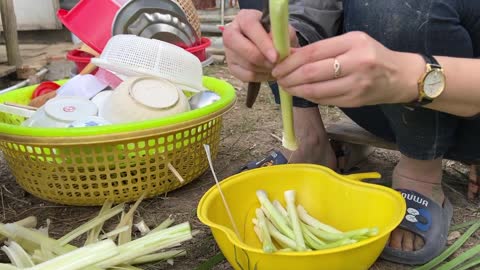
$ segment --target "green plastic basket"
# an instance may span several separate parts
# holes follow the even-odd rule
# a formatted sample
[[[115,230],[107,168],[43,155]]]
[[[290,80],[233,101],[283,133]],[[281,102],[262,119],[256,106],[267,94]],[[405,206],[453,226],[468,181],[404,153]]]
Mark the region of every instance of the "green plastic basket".
[[[20,125],[24,118],[0,112],[0,147],[18,183],[28,192],[46,200],[69,205],[101,205],[107,198],[118,202],[136,201],[144,192],[148,198],[176,189],[194,180],[208,169],[208,163],[203,150],[203,144],[210,144],[214,158],[218,151],[223,114],[232,108],[236,99],[235,89],[227,82],[210,77],[204,77],[203,82],[204,86],[220,95],[220,101],[206,107],[169,117],[133,123],[81,128],[40,128],[24,127]],[[12,102],[27,105],[36,86],[30,86],[0,95],[0,102]]]

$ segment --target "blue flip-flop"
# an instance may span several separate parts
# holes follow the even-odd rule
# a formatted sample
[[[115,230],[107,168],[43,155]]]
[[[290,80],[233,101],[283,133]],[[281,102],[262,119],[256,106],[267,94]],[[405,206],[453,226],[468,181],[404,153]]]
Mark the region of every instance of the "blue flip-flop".
[[[280,152],[275,150],[272,150],[267,156],[258,161],[254,161],[250,162],[241,168],[238,172],[242,172],[244,171],[262,167],[277,165],[286,164],[288,163],[288,161],[284,155]]]
[[[405,199],[407,207],[406,215],[398,228],[407,230],[423,238],[425,244],[424,247],[416,251],[404,251],[386,246],[381,256],[382,259],[397,263],[409,265],[421,265],[430,261],[441,253],[445,249],[450,226],[453,214],[453,208],[449,200],[446,197],[443,206],[440,205],[429,198],[412,190],[399,189],[399,191]]]

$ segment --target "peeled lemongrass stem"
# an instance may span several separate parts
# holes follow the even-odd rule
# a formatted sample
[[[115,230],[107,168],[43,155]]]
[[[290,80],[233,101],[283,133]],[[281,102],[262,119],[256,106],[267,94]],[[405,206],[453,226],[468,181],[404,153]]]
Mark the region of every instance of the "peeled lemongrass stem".
[[[301,224],[302,232],[306,240],[308,239],[309,240],[311,245],[313,245],[312,248],[316,249],[315,247],[318,245],[323,245],[327,244],[318,238],[311,232],[310,231],[302,221]],[[313,244],[312,242],[313,240]]]
[[[263,251],[267,253],[271,253],[275,251],[276,249],[273,244],[271,238],[271,236],[269,230],[267,226],[267,221],[263,212],[261,209],[257,208],[256,211],[257,221],[258,219],[257,225],[259,228],[263,239],[262,243],[263,249]]]
[[[30,216],[26,218],[15,222],[14,222],[15,224],[28,228],[35,228],[37,225],[37,218],[34,216]],[[8,236],[4,235],[0,232],[0,242],[5,241],[6,238],[8,238]]]
[[[284,195],[287,207],[288,216],[292,225],[292,227],[294,234],[295,238],[294,239],[296,243],[296,250],[301,251],[307,250],[306,249],[306,247],[305,242],[303,236],[302,230],[298,216],[296,210],[295,202],[296,200],[296,192],[293,190],[288,190],[284,192]]]
[[[292,229],[290,229],[287,223],[287,219],[283,217],[280,213],[273,205],[269,200],[267,195],[265,191],[263,190],[257,190],[256,194],[258,199],[263,207],[264,207],[266,211],[268,211],[271,218],[272,223],[274,224],[281,233],[292,239],[295,237]]]
[[[327,232],[332,233],[338,233],[338,234],[342,233],[342,232],[331,226],[323,223],[316,219],[310,215],[308,213],[302,205],[298,205],[297,208],[297,212],[300,219],[307,224],[317,229],[320,229]]]
[[[186,250],[171,250],[163,252],[154,254],[153,254],[142,256],[135,259],[130,263],[134,264],[142,264],[160,261],[178,257],[185,256],[187,254]]]
[[[124,204],[120,204],[116,206],[107,211],[103,216],[98,216],[89,221],[57,240],[59,245],[63,246],[63,245],[67,244],[78,237],[84,233],[101,224],[107,220],[118,214],[122,212],[124,207]]]
[[[0,224],[0,231],[6,231],[11,234],[13,239],[18,242],[18,239],[24,239],[36,244],[39,246],[44,245],[49,245],[51,246],[58,245],[56,240],[52,238],[48,237],[41,233],[37,231],[31,229],[25,228],[14,223],[9,224]],[[62,253],[68,253],[78,248],[70,245],[65,245],[61,247],[62,249]]]
[[[274,200],[272,203],[275,208],[288,220],[286,221],[290,221],[288,217],[288,213],[287,211],[281,204],[278,200]]]
[[[330,233],[313,227],[307,224],[306,227],[306,228],[316,236],[321,239],[325,240],[326,241],[336,241],[347,238],[349,238],[342,234],[340,234]]]
[[[275,227],[271,222],[267,220],[267,224],[269,232],[273,239],[274,239],[284,248],[290,248],[294,250],[295,250],[296,246],[296,242],[293,240],[284,235],[279,231],[275,228]]]
[[[6,264],[0,263],[0,270],[20,270],[20,268],[18,268],[10,264]]]
[[[357,242],[356,240],[348,239],[344,239],[334,242],[323,245],[316,250],[321,250],[334,248],[342,246],[347,245],[353,244]]]
[[[171,226],[175,221],[175,220],[172,215],[168,215],[170,216],[159,225],[155,228],[148,233],[154,233],[167,228]]]
[[[119,254],[118,248],[113,241],[109,240],[105,240],[83,247],[40,264],[30,268],[25,269],[28,270],[49,270],[53,269],[58,270],[78,270],[83,269],[90,266],[93,266],[98,263]]]
[[[263,238],[261,234],[260,228],[255,224],[254,229],[255,235],[256,233],[258,240],[261,242],[259,243],[263,243]]]
[[[102,229],[103,225],[103,223],[101,223],[90,230],[87,235],[87,238],[84,245],[86,245],[94,243],[98,241],[98,238]],[[102,206],[102,207],[98,215],[99,216],[100,216],[104,215],[107,211],[111,209],[113,205],[113,200],[106,200]]]
[[[25,268],[34,266],[34,264],[30,256],[20,245],[13,241],[11,242],[10,242],[6,245],[1,247],[1,250],[4,251],[14,266],[21,268]]]
[[[182,242],[192,239],[192,232],[188,221],[154,233],[150,233],[145,236],[119,246],[117,247],[120,253],[116,256],[107,260],[103,261],[96,266],[100,267],[107,268],[120,264],[129,263],[136,258],[147,255],[162,249],[167,248]]]
[[[269,0],[269,6],[271,25],[271,29],[274,45],[278,53],[281,61],[289,55],[290,51],[289,28],[289,23],[288,0]],[[293,100],[292,96],[280,87],[279,89],[281,110],[282,114],[283,130],[283,134],[282,145],[287,149],[293,151],[297,150],[298,146],[294,130],[293,109]]]

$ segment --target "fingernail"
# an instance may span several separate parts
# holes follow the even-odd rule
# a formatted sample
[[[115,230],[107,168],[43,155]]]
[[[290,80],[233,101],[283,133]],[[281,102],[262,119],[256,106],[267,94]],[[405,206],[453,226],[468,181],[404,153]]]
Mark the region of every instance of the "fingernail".
[[[276,50],[272,49],[273,50],[269,50],[267,53],[267,57],[268,59],[271,63],[275,63],[277,59],[275,58],[277,58],[277,54]]]

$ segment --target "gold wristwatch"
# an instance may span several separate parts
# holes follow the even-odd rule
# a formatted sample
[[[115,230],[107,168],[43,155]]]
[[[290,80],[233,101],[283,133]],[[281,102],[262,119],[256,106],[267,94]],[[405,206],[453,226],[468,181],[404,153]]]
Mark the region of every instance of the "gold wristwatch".
[[[414,103],[418,106],[423,106],[432,102],[433,100],[441,95],[445,89],[446,85],[446,79],[444,71],[436,59],[432,56],[426,55],[422,55],[426,63],[426,71],[421,77],[418,82],[418,90],[419,94],[418,98]]]

